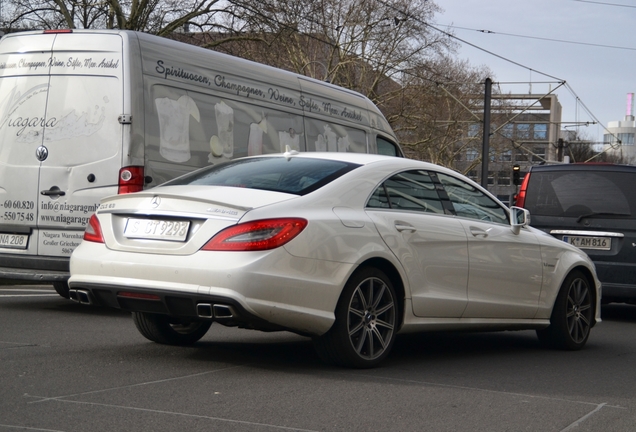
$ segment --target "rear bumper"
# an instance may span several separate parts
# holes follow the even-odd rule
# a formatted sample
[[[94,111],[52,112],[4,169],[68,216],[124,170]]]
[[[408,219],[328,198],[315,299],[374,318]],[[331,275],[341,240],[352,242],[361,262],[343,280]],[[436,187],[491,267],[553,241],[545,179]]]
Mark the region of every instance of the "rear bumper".
[[[25,255],[12,255],[0,254],[0,279],[5,280],[26,281],[38,283],[66,282],[69,278],[69,257],[49,257]]]
[[[272,324],[247,311],[238,301],[229,297],[165,290],[159,291],[154,289],[115,287],[98,284],[81,284],[81,288],[77,288],[73,283],[70,290],[70,299],[82,303],[115,308],[132,312],[142,312],[160,314],[195,320],[212,320],[228,326],[235,326],[266,331],[273,331],[288,330],[284,327]],[[134,293],[140,297],[151,296],[156,299],[130,297],[123,293]]]
[[[75,250],[71,261],[70,296],[84,303],[88,302],[132,311],[155,313],[185,318],[204,318],[213,314],[200,314],[198,310],[202,303],[209,309],[215,305],[228,306],[235,310],[238,317],[233,324],[258,329],[284,329],[306,335],[320,335],[329,330],[335,319],[334,313],[343,285],[354,268],[352,264],[294,257],[283,248],[259,252],[217,252],[201,251],[191,255],[169,255],[108,250],[103,244],[84,242]],[[222,325],[229,322],[219,320]]]
[[[606,283],[602,283],[602,300],[604,303],[617,302],[628,303],[632,303],[636,304],[636,285]]]

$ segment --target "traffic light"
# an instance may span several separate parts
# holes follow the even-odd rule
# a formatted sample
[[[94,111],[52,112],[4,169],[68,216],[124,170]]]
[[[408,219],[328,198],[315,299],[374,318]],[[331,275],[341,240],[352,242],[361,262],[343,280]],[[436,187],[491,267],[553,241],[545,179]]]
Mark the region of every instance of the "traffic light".
[[[514,164],[512,168],[513,172],[513,184],[516,185],[520,185],[521,183],[520,171],[520,167],[518,164]]]

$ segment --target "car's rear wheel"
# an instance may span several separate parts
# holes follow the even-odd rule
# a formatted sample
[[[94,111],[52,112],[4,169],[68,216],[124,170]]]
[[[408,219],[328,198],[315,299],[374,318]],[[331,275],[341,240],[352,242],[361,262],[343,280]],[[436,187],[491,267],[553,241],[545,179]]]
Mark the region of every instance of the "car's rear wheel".
[[[589,278],[578,270],[570,273],[563,283],[554,305],[550,321],[550,326],[544,329],[537,330],[538,339],[545,345],[553,348],[569,350],[579,350],[586,344],[593,323],[595,302]]]
[[[210,328],[212,321],[191,321],[178,319],[164,315],[141,312],[132,312],[134,322],[139,332],[146,338],[154,342],[171,345],[189,345],[193,344],[202,338]]]
[[[317,352],[323,360],[343,366],[361,368],[367,368],[377,366],[389,353],[394,343],[398,322],[398,305],[395,291],[390,279],[381,271],[375,268],[365,267],[353,274],[345,286],[336,308],[334,325],[327,333],[314,339],[314,344]]]
[[[61,296],[67,299],[71,298],[70,297],[69,294],[69,287],[67,283],[68,282],[55,282],[54,281],[53,286],[56,292]]]

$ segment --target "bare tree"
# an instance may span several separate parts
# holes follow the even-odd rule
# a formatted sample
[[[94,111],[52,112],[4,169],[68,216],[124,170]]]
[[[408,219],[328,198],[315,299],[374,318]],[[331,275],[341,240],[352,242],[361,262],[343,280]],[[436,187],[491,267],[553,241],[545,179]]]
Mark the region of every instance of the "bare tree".
[[[48,0],[5,0],[1,26],[8,31],[31,29],[82,28],[115,28],[142,31],[166,36],[188,25],[206,31],[219,28],[219,22],[214,16],[225,12],[224,3],[220,0]]]
[[[145,31],[215,49],[331,82],[362,93],[378,105],[398,134],[408,155],[453,167],[458,154],[473,146],[480,137],[468,135],[468,128],[482,120],[476,116],[484,102],[474,97],[483,93],[481,84],[489,71],[452,58],[455,46],[448,33],[439,32],[428,25],[441,10],[432,0],[421,0],[223,0],[5,0],[3,26],[10,31],[18,29],[87,28],[113,28]]]

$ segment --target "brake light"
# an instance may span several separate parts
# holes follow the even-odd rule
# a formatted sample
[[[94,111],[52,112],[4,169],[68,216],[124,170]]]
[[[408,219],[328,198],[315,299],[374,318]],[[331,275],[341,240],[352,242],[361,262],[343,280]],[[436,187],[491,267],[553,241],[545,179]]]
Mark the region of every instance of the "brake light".
[[[525,206],[526,194],[531,172],[527,172],[524,178],[519,191],[517,195],[515,196],[515,200],[514,205],[518,207],[522,207],[523,208]]]
[[[128,166],[120,169],[119,173],[118,194],[125,194],[142,191],[145,182],[144,171],[144,166]]]
[[[84,240],[99,243],[104,243],[104,241],[102,233],[101,226],[97,217],[94,213],[90,218],[85,230],[83,238]]]
[[[161,299],[158,295],[142,293],[130,292],[125,292],[121,291],[117,293],[117,296],[122,297],[137,299],[150,300],[161,300]]]
[[[71,33],[74,31],[71,29],[51,29],[49,30],[44,30],[43,33],[46,34],[52,34],[67,33]]]
[[[271,219],[248,222],[229,227],[218,233],[207,243],[203,246],[202,250],[213,251],[256,251],[273,249],[281,246],[289,242],[304,230],[308,223],[307,220],[299,218],[280,218],[278,219]]]

